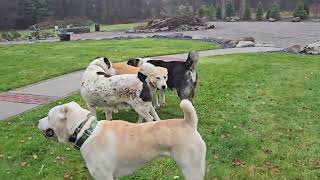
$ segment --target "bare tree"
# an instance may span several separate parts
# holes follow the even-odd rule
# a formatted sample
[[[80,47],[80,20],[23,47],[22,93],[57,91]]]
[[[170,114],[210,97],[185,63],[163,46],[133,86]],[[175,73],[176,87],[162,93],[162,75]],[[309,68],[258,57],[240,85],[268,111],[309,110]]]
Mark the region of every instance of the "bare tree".
[[[226,8],[226,0],[221,0],[221,18],[224,19],[225,19],[226,11],[225,6]]]

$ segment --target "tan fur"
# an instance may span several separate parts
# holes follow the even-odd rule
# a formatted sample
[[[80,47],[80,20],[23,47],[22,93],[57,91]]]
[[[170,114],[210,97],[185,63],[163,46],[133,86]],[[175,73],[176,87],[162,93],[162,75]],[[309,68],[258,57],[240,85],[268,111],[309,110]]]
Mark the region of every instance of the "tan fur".
[[[113,63],[112,66],[115,70],[117,72],[115,73],[119,75],[122,74],[137,74],[139,72],[140,68],[141,67],[136,67],[128,65],[124,63]]]
[[[90,173],[96,180],[112,180],[118,177],[128,175],[141,168],[155,158],[162,155],[170,156],[174,159],[186,180],[200,180],[204,179],[205,167],[206,145],[197,130],[196,126],[198,119],[194,108],[190,101],[186,100],[182,100],[180,106],[184,113],[184,119],[173,119],[139,124],[135,124],[119,120],[115,121],[100,121],[92,133],[82,146],[80,150]],[[72,102],[67,104],[54,107],[48,114],[48,118],[44,118],[39,121],[38,128],[44,132],[49,128],[54,129],[54,132],[58,138],[59,142],[66,143],[68,139],[78,126],[87,119],[89,111],[81,108],[77,103]],[[81,130],[77,137],[81,137],[85,130],[90,126],[91,120],[96,118],[90,118]]]

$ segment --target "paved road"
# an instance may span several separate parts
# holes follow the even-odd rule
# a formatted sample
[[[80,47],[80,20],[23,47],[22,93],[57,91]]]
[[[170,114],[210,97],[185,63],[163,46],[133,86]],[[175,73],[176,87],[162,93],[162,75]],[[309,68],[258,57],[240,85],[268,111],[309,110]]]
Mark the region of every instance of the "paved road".
[[[57,77],[14,90],[1,94],[6,96],[12,94],[17,97],[22,96],[27,96],[32,99],[39,99],[39,95],[42,98],[57,99],[68,95],[78,90],[79,90],[81,82],[83,71],[78,71],[72,73]],[[3,120],[7,118],[21,113],[32,109],[41,105],[42,103],[39,104],[35,103],[21,103],[21,98],[16,98],[17,101],[13,102],[8,102],[11,100],[0,101],[0,120]],[[281,50],[279,48],[259,47],[253,48],[241,48],[223,49],[204,51],[199,52],[199,56],[202,57],[215,55],[228,54],[240,53],[253,52],[258,52],[277,51]],[[157,57],[154,58],[160,58],[168,60],[184,60],[187,58],[187,54],[180,54]],[[47,103],[53,100],[49,100],[44,102]]]
[[[236,38],[246,36],[253,36],[259,42],[271,44],[276,47],[280,47],[284,48],[294,44],[299,44],[304,45],[312,42],[316,40],[320,40],[320,22],[300,22],[298,23],[286,22],[223,22],[212,22],[217,27],[213,30],[195,31],[191,31],[183,32],[183,34],[192,36],[195,38],[212,37],[216,38],[219,37],[223,37]],[[129,36],[138,37],[136,36],[142,37],[153,36],[151,35],[159,34],[163,35],[175,33],[176,32],[150,33],[126,33],[123,31],[115,31],[113,32],[102,32],[82,34],[76,35],[72,35],[72,40],[87,39],[101,39],[119,37],[125,37]],[[22,42],[7,42],[10,43],[29,43],[22,40]],[[59,39],[52,39],[46,41],[56,41]]]

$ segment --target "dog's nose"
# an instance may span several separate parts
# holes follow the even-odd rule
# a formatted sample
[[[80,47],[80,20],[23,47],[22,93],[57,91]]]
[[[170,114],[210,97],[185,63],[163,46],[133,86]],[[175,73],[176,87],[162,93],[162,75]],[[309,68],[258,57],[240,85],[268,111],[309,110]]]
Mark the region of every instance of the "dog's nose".
[[[166,86],[164,84],[162,87],[162,90],[166,89]]]

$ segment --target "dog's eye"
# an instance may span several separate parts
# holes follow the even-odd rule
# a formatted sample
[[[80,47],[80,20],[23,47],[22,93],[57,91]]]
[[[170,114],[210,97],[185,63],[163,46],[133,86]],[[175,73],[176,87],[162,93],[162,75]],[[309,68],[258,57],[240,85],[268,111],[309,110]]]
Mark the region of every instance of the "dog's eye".
[[[155,77],[159,80],[160,80],[160,77]]]

